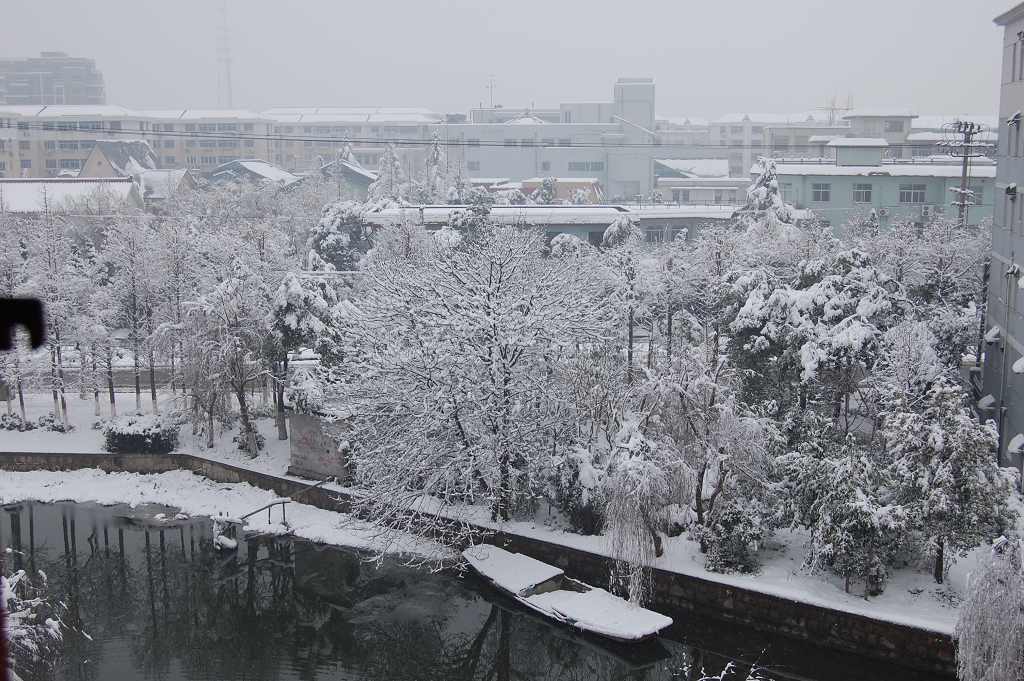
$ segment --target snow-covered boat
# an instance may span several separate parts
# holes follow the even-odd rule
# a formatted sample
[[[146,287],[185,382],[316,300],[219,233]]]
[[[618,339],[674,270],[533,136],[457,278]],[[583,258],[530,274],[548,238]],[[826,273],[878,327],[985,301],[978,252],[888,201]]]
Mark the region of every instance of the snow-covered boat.
[[[624,642],[638,641],[651,638],[674,622],[671,618],[635,605],[604,590],[567,577],[561,569],[521,554],[510,552],[495,546],[482,544],[468,548],[462,554],[469,565],[497,588],[527,607],[557,621],[582,630]]]

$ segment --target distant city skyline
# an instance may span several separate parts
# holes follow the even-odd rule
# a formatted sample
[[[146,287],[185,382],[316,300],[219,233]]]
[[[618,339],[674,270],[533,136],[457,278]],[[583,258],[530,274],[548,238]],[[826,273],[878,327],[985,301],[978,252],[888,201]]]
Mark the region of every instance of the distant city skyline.
[[[773,3],[666,4],[648,0],[631,3],[629,13],[577,2],[551,3],[523,0],[512,14],[506,3],[451,1],[440,8],[412,2],[349,6],[317,0],[286,8],[263,0],[228,2],[234,107],[257,110],[284,105],[378,105],[423,106],[441,112],[462,112],[489,101],[492,77],[495,103],[514,108],[556,106],[563,101],[603,100],[617,76],[651,76],[658,82],[658,115],[709,118],[742,111],[779,113],[812,110],[852,96],[854,105],[894,107],[929,113],[976,113],[996,111],[1001,56],[992,19],[1010,5],[1004,0],[977,0],[966,13],[963,4],[945,0],[894,2],[867,0],[847,6],[822,6],[810,0],[783,0]],[[95,59],[107,82],[107,102],[136,108],[217,106],[219,3],[182,0],[170,5],[103,0],[86,5],[68,0],[44,4],[17,0],[4,10],[12,30],[0,50],[0,58],[30,57],[53,49]]]

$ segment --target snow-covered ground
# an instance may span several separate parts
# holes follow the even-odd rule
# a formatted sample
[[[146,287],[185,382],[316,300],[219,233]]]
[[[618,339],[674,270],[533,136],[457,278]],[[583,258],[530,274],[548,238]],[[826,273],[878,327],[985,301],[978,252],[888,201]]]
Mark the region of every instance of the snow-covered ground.
[[[706,571],[696,543],[684,536],[665,539],[665,554],[654,563],[655,567],[835,609],[951,634],[972,569],[988,549],[982,546],[952,566],[943,585],[935,584],[927,565],[894,571],[882,595],[866,600],[854,593],[844,593],[842,580],[825,572],[810,573],[801,567],[807,536],[801,532],[781,531],[774,536],[760,552],[761,567],[757,575],[723,574]],[[216,515],[220,511],[242,514],[274,499],[274,494],[244,485],[217,485],[187,473],[150,476],[110,475],[89,470],[72,473],[0,474],[0,496],[5,502],[30,496],[42,500],[68,499],[135,503],[152,502],[181,507],[188,513]],[[76,429],[67,434],[37,430],[25,432],[0,431],[0,451],[103,452],[102,435],[90,425],[96,421],[91,400],[80,400],[77,395],[68,395],[69,415]],[[238,451],[232,439],[237,429],[220,432],[213,449],[205,448],[205,438],[192,436],[189,426],[183,426],[178,450],[266,473],[284,476],[288,463],[288,442],[278,440],[273,418],[263,417],[255,421],[266,438],[266,450],[254,459]],[[339,528],[346,517],[295,503],[289,506],[289,522],[294,507],[297,511],[295,531],[302,537],[333,543],[364,547],[367,535]],[[609,555],[606,537],[584,536],[563,530],[558,520],[542,512],[535,521],[513,521],[502,525],[502,530],[600,554]],[[28,396],[27,405],[29,418],[38,418],[52,409],[49,394]],[[118,394],[119,410],[126,414],[134,405],[133,394]],[[480,525],[494,527],[487,510],[481,508],[473,520]],[[162,411],[171,405],[171,395],[161,395]],[[143,399],[144,411],[149,411],[149,400]],[[311,514],[303,530],[306,514]]]
[[[92,427],[95,422],[109,416],[105,395],[101,395],[101,417],[95,417],[91,395],[83,401],[76,393],[68,393],[66,398],[70,423],[75,427],[69,434],[36,429],[29,431],[0,431],[0,451],[87,453],[104,452],[102,431]],[[284,475],[288,465],[288,441],[278,440],[274,418],[264,417],[254,419],[256,426],[265,439],[265,448],[255,459],[239,451],[232,438],[239,433],[237,426],[219,431],[212,448],[207,448],[205,435],[192,435],[190,426],[186,424],[180,429],[178,451],[199,455],[203,457],[276,475]],[[32,393],[25,396],[27,419],[35,420],[53,411],[52,396],[48,393]],[[134,393],[116,393],[118,414],[135,413]],[[166,413],[174,407],[175,396],[167,392],[157,394],[161,413]],[[153,411],[148,392],[143,394],[142,411],[147,414]],[[257,395],[253,406],[261,408],[260,399]],[[17,402],[13,407],[17,414]]]
[[[177,508],[190,515],[239,517],[281,498],[271,492],[254,487],[246,483],[230,484],[216,483],[187,471],[175,471],[159,474],[104,473],[93,468],[66,472],[37,471],[0,473],[0,504],[29,499],[47,502],[71,500],[105,504],[126,503],[130,505],[155,504]],[[295,502],[286,505],[287,526],[282,524],[280,509],[272,509],[270,523],[266,513],[258,513],[246,520],[246,528],[257,532],[279,534],[290,532],[302,538],[318,542],[378,551],[383,546],[371,525],[342,514]],[[389,546],[390,550],[431,559],[452,555],[450,551],[432,542],[406,537]]]

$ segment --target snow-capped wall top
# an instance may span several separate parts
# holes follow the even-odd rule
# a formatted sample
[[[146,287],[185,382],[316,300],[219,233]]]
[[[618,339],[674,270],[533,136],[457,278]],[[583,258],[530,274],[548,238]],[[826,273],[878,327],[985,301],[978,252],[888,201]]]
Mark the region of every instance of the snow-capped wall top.
[[[835,137],[826,145],[830,147],[889,147],[888,142],[882,138],[865,138]]]

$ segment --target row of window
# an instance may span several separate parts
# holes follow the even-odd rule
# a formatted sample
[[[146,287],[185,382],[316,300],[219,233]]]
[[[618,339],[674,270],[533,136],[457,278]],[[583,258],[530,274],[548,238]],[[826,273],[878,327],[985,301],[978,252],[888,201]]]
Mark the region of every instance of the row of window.
[[[1010,61],[1010,65],[1009,74],[1011,82],[1024,80],[1024,46],[1019,39],[1012,44],[1012,48],[1007,55]]]
[[[604,172],[606,164],[602,161],[570,161],[567,166],[568,172]],[[481,167],[480,161],[476,160],[467,161],[467,169],[472,172],[476,172],[480,171]],[[551,169],[551,161],[541,161],[541,172],[549,172]]]
[[[186,166],[192,167],[218,165],[230,162],[238,159],[238,156],[198,156],[190,155],[186,157]],[[174,164],[174,157],[168,157],[164,160],[170,160],[169,166]]]
[[[898,200],[902,204],[924,204],[926,199],[926,184],[900,184]],[[831,183],[811,183],[811,202],[825,203],[831,201],[832,189]],[[871,184],[865,184],[858,183],[853,185],[853,203],[872,203],[873,188]],[[976,192],[980,192],[980,188],[976,188],[975,202],[980,204],[980,198]]]

